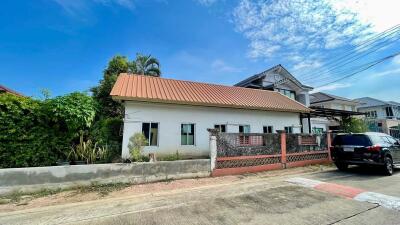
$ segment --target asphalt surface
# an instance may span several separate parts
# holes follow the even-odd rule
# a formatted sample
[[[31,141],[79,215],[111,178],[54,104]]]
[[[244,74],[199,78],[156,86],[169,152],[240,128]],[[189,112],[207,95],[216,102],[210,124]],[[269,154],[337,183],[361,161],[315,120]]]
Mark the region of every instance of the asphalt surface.
[[[271,224],[400,224],[400,212],[382,207],[378,205],[365,202],[360,202],[323,192],[291,184],[285,181],[291,177],[300,177],[345,185],[394,196],[400,197],[400,170],[390,177],[382,175],[373,169],[366,171],[358,169],[351,169],[347,172],[340,172],[336,170],[316,173],[308,173],[274,177],[264,177],[260,174],[245,176],[241,180],[226,184],[221,184],[195,188],[181,189],[172,191],[101,200],[25,210],[0,214],[0,224],[113,224]]]

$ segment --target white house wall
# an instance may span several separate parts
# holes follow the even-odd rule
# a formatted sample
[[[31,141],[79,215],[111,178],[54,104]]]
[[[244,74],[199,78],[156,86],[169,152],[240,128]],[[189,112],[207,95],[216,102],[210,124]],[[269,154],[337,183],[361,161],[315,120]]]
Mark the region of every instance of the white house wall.
[[[178,150],[180,155],[193,156],[209,156],[209,134],[206,128],[214,128],[215,124],[227,124],[227,132],[238,132],[238,125],[250,125],[250,132],[255,133],[263,133],[263,126],[273,126],[273,130],[283,130],[285,126],[293,126],[293,132],[297,133],[300,132],[299,122],[299,114],[297,113],[251,110],[224,108],[196,106],[188,106],[168,104],[143,103],[127,101],[125,104],[125,112],[122,155],[123,158],[128,158],[129,154],[128,145],[130,136],[138,132],[142,133],[142,122],[152,122],[159,123],[158,140],[158,146],[146,146],[144,149],[144,154],[153,153],[157,155],[175,154]],[[181,123],[195,123],[195,146],[181,145]]]

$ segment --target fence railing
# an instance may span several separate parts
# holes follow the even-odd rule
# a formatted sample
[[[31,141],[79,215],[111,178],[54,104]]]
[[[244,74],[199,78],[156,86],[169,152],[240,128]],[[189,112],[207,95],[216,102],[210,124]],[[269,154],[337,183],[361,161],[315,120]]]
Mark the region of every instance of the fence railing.
[[[216,150],[215,169],[212,175],[218,175],[237,174],[249,172],[254,172],[272,169],[277,169],[319,163],[329,162],[330,158],[329,147],[330,147],[331,133],[317,134],[287,134],[283,132],[270,134],[258,133],[222,133],[210,131],[211,135],[216,137]]]

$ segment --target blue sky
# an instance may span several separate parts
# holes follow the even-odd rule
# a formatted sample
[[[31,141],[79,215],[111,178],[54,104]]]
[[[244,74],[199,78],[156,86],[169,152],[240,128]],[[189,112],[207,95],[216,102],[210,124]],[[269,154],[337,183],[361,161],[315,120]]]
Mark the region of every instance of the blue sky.
[[[369,37],[395,25],[400,19],[396,10],[398,2],[388,0],[385,4],[372,1],[312,1],[300,0],[295,2],[286,0],[277,1],[219,0],[61,0],[11,1],[4,1],[0,10],[0,83],[27,95],[39,96],[42,88],[49,89],[53,96],[75,91],[84,91],[97,84],[109,59],[116,54],[126,55],[132,60],[136,53],[152,54],[160,60],[163,77],[231,85],[247,77],[281,63],[294,75],[307,84],[317,87],[345,75],[345,71],[330,71],[326,63]],[[356,76],[316,89],[351,98],[369,96],[389,100],[400,101],[400,57],[396,57]],[[372,61],[400,50],[400,45],[398,40],[392,44],[349,65],[354,65]]]

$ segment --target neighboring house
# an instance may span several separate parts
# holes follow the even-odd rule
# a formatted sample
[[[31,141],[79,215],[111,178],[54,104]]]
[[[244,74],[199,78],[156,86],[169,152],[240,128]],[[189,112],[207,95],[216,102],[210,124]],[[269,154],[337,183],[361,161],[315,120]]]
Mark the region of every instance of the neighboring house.
[[[23,96],[23,95],[13,90],[2,85],[0,85],[0,94],[3,93],[7,93],[12,94],[18,96]]]
[[[310,94],[310,107],[315,108],[331,109],[347,111],[356,112],[356,108],[359,103],[360,102],[335,95],[319,92]],[[339,125],[340,127],[340,118],[334,116],[332,117],[326,117],[312,118],[311,121],[313,133],[318,133],[325,132],[328,130],[336,131],[334,130],[340,130]]]
[[[123,103],[125,108],[122,155],[123,159],[129,157],[128,143],[130,137],[136,133],[143,133],[148,140],[148,146],[143,147],[145,154],[152,153],[159,155],[174,154],[178,151],[187,157],[204,156],[209,156],[209,135],[208,128],[218,128],[221,132],[250,133],[276,132],[278,130],[285,130],[290,133],[300,133],[300,113],[310,113],[309,108],[275,91],[259,90],[244,88],[169,79],[138,75],[120,74],[111,92],[112,98]]]
[[[385,101],[373,98],[367,97],[360,98],[354,99],[360,103],[357,109],[360,112],[366,113],[366,117],[369,122],[369,127],[371,131],[383,132],[389,134],[398,138],[400,138],[400,130],[399,132],[400,124],[400,103],[392,101]]]
[[[313,88],[309,86],[303,84],[292,75],[283,66],[279,64],[265,71],[258,74],[252,76],[236,84],[233,86],[275,91],[276,91],[288,97],[301,103],[306,106],[310,106],[310,101],[309,92],[313,90]],[[303,128],[307,128],[309,127],[307,118],[302,118],[302,124]],[[308,129],[303,129],[304,134],[309,132]]]

